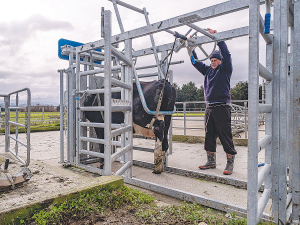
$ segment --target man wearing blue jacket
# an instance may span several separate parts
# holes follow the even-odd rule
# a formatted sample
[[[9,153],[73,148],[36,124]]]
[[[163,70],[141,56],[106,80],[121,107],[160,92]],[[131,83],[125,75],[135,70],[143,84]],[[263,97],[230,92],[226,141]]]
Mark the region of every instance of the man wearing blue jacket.
[[[232,174],[233,170],[235,156],[237,153],[234,147],[232,139],[231,122],[230,99],[231,99],[230,92],[230,80],[232,73],[232,68],[231,55],[224,41],[219,41],[217,44],[220,50],[221,51],[216,50],[210,57],[211,65],[209,66],[196,59],[198,59],[195,51],[192,51],[193,55],[196,60],[192,60],[193,65],[204,77],[204,83],[205,99],[207,103],[205,114],[205,145],[204,147],[207,153],[207,163],[198,167],[203,170],[207,169],[216,168],[216,138],[219,137],[227,157],[227,164],[223,174],[228,175]],[[207,28],[212,35],[218,31]]]

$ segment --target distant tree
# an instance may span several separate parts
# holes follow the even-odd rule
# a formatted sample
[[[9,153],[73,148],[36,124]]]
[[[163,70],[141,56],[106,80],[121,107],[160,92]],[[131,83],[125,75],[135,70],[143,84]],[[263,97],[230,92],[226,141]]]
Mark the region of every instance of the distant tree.
[[[242,82],[244,81],[240,81],[232,88],[231,89],[231,99],[234,100],[248,100],[248,81]],[[259,99],[262,99],[262,87],[263,86],[259,85]]]
[[[231,88],[231,99],[234,100],[248,100],[248,83],[247,81],[243,82],[242,81],[238,82],[235,86],[236,87]]]
[[[199,89],[197,91],[197,96],[196,97],[197,101],[204,101],[205,100],[204,95],[204,87],[202,84]]]
[[[175,86],[176,94],[176,102],[180,102],[181,100],[181,90],[180,86],[176,83],[173,83],[174,88]]]
[[[194,82],[191,81],[187,84],[183,84],[182,89],[181,87],[181,91],[182,101],[196,101],[197,99],[196,100],[197,94],[197,88]]]

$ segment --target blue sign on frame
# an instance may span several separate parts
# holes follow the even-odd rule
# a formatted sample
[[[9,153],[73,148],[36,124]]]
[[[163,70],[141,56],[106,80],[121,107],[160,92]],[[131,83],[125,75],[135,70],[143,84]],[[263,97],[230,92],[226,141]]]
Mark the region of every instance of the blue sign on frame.
[[[81,43],[65,39],[60,39],[58,42],[58,57],[61,59],[65,60],[69,60],[69,55],[62,55],[62,52],[61,47],[67,45],[74,47],[80,46],[85,44]],[[100,64],[102,63],[98,61],[94,61],[94,63]],[[101,49],[94,49],[97,51],[101,52]]]

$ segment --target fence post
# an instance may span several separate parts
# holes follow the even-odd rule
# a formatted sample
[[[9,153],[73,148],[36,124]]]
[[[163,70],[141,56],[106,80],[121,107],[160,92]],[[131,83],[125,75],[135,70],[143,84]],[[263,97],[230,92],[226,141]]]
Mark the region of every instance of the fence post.
[[[44,126],[44,107],[42,107],[42,126]]]
[[[247,139],[247,102],[244,102],[244,121],[245,125],[244,125],[245,139]]]
[[[5,152],[9,152],[10,145],[10,141],[9,137],[10,133],[10,126],[9,122],[10,118],[10,109],[9,111],[10,103],[10,96],[6,96],[5,98],[4,96],[5,106]]]
[[[2,106],[0,106],[0,130],[2,127],[2,116],[1,118],[2,112]]]
[[[184,135],[186,135],[186,103],[183,104],[184,116]]]
[[[63,84],[64,86],[63,80],[63,76],[64,70],[58,70],[58,71],[60,74],[60,163],[63,164],[64,162],[64,132],[63,134],[64,126],[64,98],[63,93],[64,95],[64,91]]]

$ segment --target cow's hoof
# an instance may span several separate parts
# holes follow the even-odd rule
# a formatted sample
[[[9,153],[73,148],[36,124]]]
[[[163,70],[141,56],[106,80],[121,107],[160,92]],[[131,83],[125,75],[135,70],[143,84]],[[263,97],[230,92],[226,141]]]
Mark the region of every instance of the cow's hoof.
[[[155,171],[155,170],[151,173],[157,174],[161,174],[163,172],[159,171]]]

